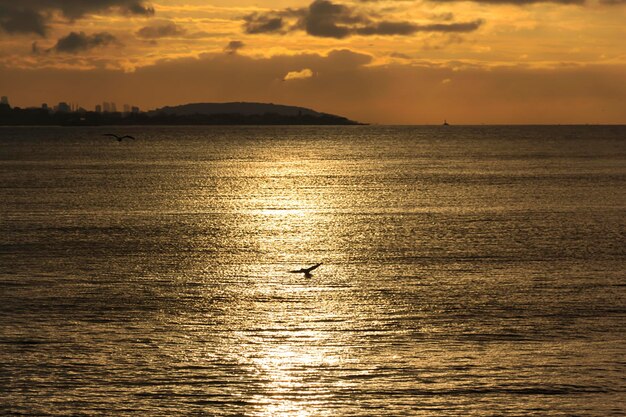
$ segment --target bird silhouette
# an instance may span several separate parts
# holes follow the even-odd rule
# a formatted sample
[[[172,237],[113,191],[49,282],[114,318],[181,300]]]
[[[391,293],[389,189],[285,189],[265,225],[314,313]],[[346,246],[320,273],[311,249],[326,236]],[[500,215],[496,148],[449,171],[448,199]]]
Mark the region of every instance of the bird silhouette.
[[[113,137],[117,139],[118,142],[120,142],[124,139],[127,138],[135,140],[135,137],[129,135],[119,136],[115,134],[109,133],[105,133],[107,134],[103,134],[103,136]]]
[[[287,272],[294,273],[304,273],[305,278],[309,278],[313,275],[311,275],[311,271],[319,267],[323,263],[319,263],[307,268],[303,268],[298,270],[292,270]]]

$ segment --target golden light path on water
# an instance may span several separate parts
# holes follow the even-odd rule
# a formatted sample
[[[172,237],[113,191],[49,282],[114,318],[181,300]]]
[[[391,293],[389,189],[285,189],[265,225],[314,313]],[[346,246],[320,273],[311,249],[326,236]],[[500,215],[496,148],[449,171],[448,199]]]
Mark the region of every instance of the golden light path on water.
[[[333,416],[336,409],[355,407],[352,393],[361,392],[360,408],[375,410],[386,405],[379,398],[395,391],[409,397],[414,389],[421,393],[420,403],[426,405],[437,400],[432,396],[424,397],[417,379],[437,377],[437,368],[450,366],[448,359],[462,367],[479,358],[467,353],[442,352],[426,343],[415,344],[415,335],[425,340],[447,329],[414,320],[408,330],[402,324],[406,317],[418,317],[440,308],[428,302],[418,303],[404,292],[413,290],[420,282],[397,280],[395,273],[407,273],[379,261],[397,246],[414,247],[414,237],[409,231],[390,240],[386,233],[409,212],[436,205],[426,191],[407,188],[408,195],[388,189],[389,174],[402,175],[404,160],[393,160],[382,163],[375,158],[361,158],[361,152],[376,154],[376,149],[364,149],[356,145],[344,151],[355,159],[337,160],[318,145],[318,156],[303,158],[300,153],[306,144],[292,148],[277,142],[262,154],[247,154],[246,158],[206,163],[208,183],[203,187],[206,191],[186,200],[186,211],[214,214],[223,222],[219,240],[228,253],[223,265],[229,272],[207,269],[206,282],[217,279],[219,287],[230,280],[232,285],[230,306],[218,328],[227,334],[215,352],[218,360],[237,363],[248,377],[244,401],[252,405],[247,411],[250,415],[267,416],[294,415]],[[310,279],[287,272],[323,261]],[[427,387],[437,390],[459,389],[447,382],[431,381]],[[208,252],[200,262],[207,265],[215,262],[215,253]],[[213,331],[204,325],[192,331],[200,333]],[[379,399],[369,401],[367,391]],[[433,367],[434,371],[416,373]]]
[[[320,384],[320,370],[345,366],[344,361],[352,355],[349,341],[343,340],[337,343],[335,332],[323,331],[323,323],[332,323],[344,320],[347,313],[345,309],[333,295],[333,289],[323,284],[318,288],[300,274],[295,274],[295,284],[277,287],[274,297],[296,300],[296,303],[281,303],[278,308],[268,313],[271,317],[268,321],[294,329],[286,338],[278,342],[262,343],[254,358],[255,366],[269,378],[268,390],[274,394],[259,398],[260,408],[258,412],[259,416],[308,416],[323,415],[322,409],[329,410],[323,400],[329,396],[329,387]],[[327,217],[322,214],[325,208],[338,206],[337,195],[316,187],[306,187],[282,188],[282,196],[273,185],[269,196],[261,196],[250,205],[260,207],[272,207],[260,209],[260,214],[269,224],[269,229],[276,233],[260,236],[261,253],[275,253],[286,260],[286,265],[312,264],[326,260],[327,267],[313,273],[326,277],[332,277],[332,259],[315,259],[316,247],[338,247],[333,241],[333,228],[328,226]],[[255,172],[255,178],[292,178],[311,174],[320,171],[320,161],[307,162],[299,161],[269,168],[267,172]],[[284,231],[293,230],[286,238]]]
[[[253,275],[245,291],[248,295],[229,319],[236,321],[231,327],[238,330],[225,349],[233,354],[238,362],[253,372],[263,386],[254,388],[251,401],[254,405],[251,416],[313,416],[330,415],[327,401],[332,395],[332,387],[342,388],[343,382],[325,380],[324,369],[335,370],[344,368],[356,359],[349,326],[359,314],[357,302],[346,300],[352,283],[341,283],[341,271],[347,268],[331,256],[341,255],[341,242],[337,242],[335,233],[339,225],[329,214],[330,209],[342,206],[342,198],[323,183],[335,168],[319,160],[298,160],[298,155],[281,155],[262,162],[253,161],[237,162],[225,171],[238,178],[236,185],[241,188],[227,190],[228,194],[235,193],[237,198],[228,200],[235,203],[226,209],[240,222],[236,227],[244,229],[245,233],[236,233],[242,247],[254,248],[239,275]],[[319,262],[324,262],[311,278],[287,272]],[[192,205],[196,211],[213,196],[200,196]],[[339,332],[337,323],[343,323]]]

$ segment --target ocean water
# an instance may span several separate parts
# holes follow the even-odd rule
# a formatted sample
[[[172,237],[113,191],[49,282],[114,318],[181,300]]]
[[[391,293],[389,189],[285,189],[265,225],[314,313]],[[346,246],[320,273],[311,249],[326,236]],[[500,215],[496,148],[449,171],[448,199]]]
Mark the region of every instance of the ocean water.
[[[347,127],[228,127],[0,128],[0,415],[299,416],[622,416],[626,414],[626,127],[562,126]],[[138,137],[119,143],[101,135],[112,129]],[[288,271],[323,262],[309,277]]]

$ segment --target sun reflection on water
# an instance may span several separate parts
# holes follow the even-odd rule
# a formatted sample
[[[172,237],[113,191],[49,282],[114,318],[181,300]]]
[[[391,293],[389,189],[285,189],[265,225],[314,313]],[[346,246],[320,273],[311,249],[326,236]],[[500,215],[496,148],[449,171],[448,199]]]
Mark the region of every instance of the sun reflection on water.
[[[312,390],[309,384],[310,374],[315,370],[334,362],[331,358],[326,357],[324,350],[313,346],[315,342],[309,345],[284,344],[269,346],[261,351],[254,360],[255,367],[267,378],[266,393],[257,399],[259,406],[257,416],[302,416],[319,415],[319,410],[316,410],[315,405],[307,401],[307,393]],[[308,339],[314,339],[317,335],[313,332],[308,332]]]
[[[276,208],[269,208],[267,209],[258,210],[257,212],[262,215],[267,216],[293,216],[304,217],[308,214],[307,210],[302,209]]]
[[[256,265],[260,273],[255,277],[248,290],[252,293],[244,308],[248,310],[243,320],[251,331],[240,335],[239,360],[255,373],[261,384],[249,400],[254,404],[250,414],[258,416],[315,416],[324,415],[321,399],[330,395],[328,384],[324,384],[324,370],[336,368],[345,352],[335,333],[328,331],[328,323],[345,318],[338,318],[343,309],[329,292],[324,282],[331,282],[334,275],[330,269],[316,271],[312,280],[286,271],[329,260],[322,259],[332,245],[333,234],[328,225],[328,217],[321,213],[326,208],[335,204],[333,200],[339,196],[327,193],[324,187],[302,176],[303,172],[315,172],[317,166],[304,164],[278,163],[274,165],[262,164],[247,167],[247,174],[258,180],[247,182],[245,190],[238,190],[238,194],[245,197],[233,210],[246,222],[249,233],[245,235],[246,244],[257,251],[245,261]]]

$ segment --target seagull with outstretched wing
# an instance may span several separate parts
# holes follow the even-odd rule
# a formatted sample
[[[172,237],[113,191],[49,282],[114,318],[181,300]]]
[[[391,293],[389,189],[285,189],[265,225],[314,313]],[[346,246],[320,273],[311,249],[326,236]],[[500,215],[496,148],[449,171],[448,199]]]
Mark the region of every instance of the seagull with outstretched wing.
[[[133,139],[134,141],[135,137],[129,135],[119,136],[115,134],[109,133],[105,133],[107,134],[103,134],[103,136],[114,137],[119,142],[126,138]]]
[[[307,268],[303,268],[298,270],[292,270],[287,272],[294,273],[304,273],[304,275],[306,278],[310,278],[312,276],[310,272],[322,265],[322,263],[319,263]]]

